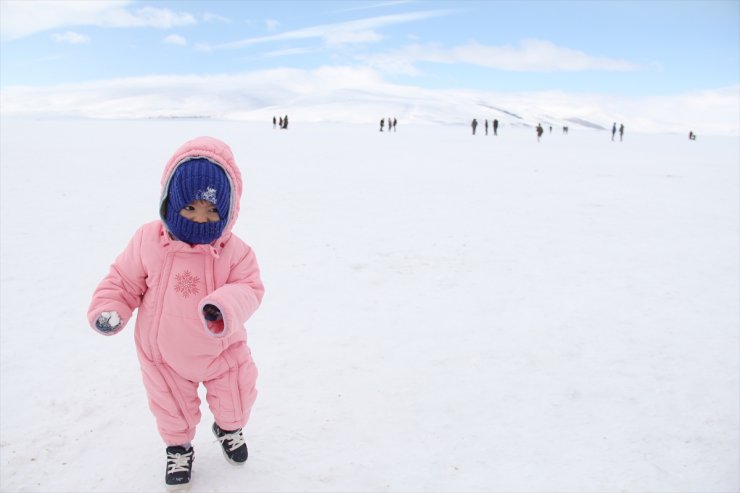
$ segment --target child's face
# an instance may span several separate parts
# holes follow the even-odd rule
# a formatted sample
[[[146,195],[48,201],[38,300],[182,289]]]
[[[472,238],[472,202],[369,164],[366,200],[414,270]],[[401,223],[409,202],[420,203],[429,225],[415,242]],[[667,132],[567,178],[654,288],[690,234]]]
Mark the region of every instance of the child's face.
[[[192,221],[199,223],[216,222],[220,220],[220,217],[216,206],[210,202],[203,200],[196,200],[183,207],[179,212],[180,216]]]

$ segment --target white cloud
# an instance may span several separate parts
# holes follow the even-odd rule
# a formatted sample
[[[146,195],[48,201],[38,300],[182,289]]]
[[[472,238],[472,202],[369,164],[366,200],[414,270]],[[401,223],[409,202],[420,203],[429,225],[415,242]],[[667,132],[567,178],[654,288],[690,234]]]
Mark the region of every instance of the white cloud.
[[[280,25],[280,22],[274,19],[267,19],[266,21],[265,19],[265,24],[268,31],[272,32],[277,30]]]
[[[201,17],[204,22],[215,22],[228,23],[228,24],[232,23],[231,19],[220,15],[208,12],[204,12],[206,13],[201,14]]]
[[[445,10],[432,10],[401,14],[374,17],[338,23],[314,26],[285,32],[268,36],[249,38],[233,42],[216,45],[214,49],[233,49],[265,43],[278,41],[319,38],[324,40],[328,45],[335,46],[345,44],[375,42],[383,38],[372,30],[390,25],[417,21],[429,18],[438,17],[450,14],[453,11]]]
[[[171,44],[183,46],[187,45],[187,40],[183,37],[179,35],[173,34],[171,34],[164,38],[164,43],[169,44]]]
[[[191,25],[197,23],[195,17],[189,13],[178,13],[170,10],[150,7],[144,7],[135,10],[117,9],[108,11],[99,19],[100,25],[107,27],[150,27],[162,29],[167,29],[180,26]]]
[[[276,50],[262,53],[258,55],[253,56],[244,58],[243,60],[253,60],[273,58],[288,56],[299,55],[316,52],[316,49],[306,48],[290,48],[288,49]]]
[[[59,43],[78,44],[84,44],[90,42],[90,37],[86,35],[80,34],[72,31],[68,31],[64,33],[55,33],[51,36],[54,41]]]
[[[349,30],[345,31],[339,30],[334,30],[327,33],[324,37],[326,45],[330,47],[337,47],[349,44],[372,43],[377,42],[383,39],[383,36],[372,30],[355,31]]]
[[[397,51],[374,55],[359,57],[363,61],[385,72],[413,75],[419,73],[414,64],[418,62],[430,62],[451,64],[462,63],[481,66],[500,70],[528,72],[601,70],[602,71],[621,71],[638,70],[638,66],[627,61],[590,55],[578,50],[560,46],[548,41],[533,39],[521,40],[518,46],[505,45],[501,46],[489,46],[473,43],[452,48],[444,48],[434,45],[411,45]]]
[[[126,9],[132,3],[128,0],[94,1],[67,0],[63,1],[45,0],[28,1],[22,0],[3,0],[0,21],[0,36],[3,41],[9,41],[45,31],[64,27],[89,25],[118,28],[135,27],[150,27],[164,29],[193,24],[197,22],[192,14],[174,12],[168,9],[146,7],[135,9]]]

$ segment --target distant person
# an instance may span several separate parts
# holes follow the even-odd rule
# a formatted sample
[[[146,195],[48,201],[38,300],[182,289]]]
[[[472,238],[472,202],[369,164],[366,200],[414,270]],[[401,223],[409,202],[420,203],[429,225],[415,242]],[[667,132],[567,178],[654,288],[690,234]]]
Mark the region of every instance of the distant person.
[[[499,124],[499,120],[495,119],[493,121],[493,135],[496,137]]]
[[[151,411],[166,449],[166,468],[165,485],[168,490],[184,490],[189,486],[194,456],[193,440],[201,417],[199,385],[204,383],[208,405],[215,420],[210,428],[219,443],[219,451],[231,465],[243,464],[249,456],[242,429],[247,424],[256,395],[255,386],[257,370],[251,356],[244,325],[260,306],[264,292],[254,251],[232,231],[238,214],[243,184],[240,171],[228,144],[211,137],[200,137],[185,143],[172,155],[164,169],[160,218],[140,227],[94,291],[87,315],[90,326],[99,334],[110,336],[120,333],[132,319],[136,317],[135,346]],[[103,457],[111,445],[99,441],[96,446]]]
[[[696,134],[691,131],[689,133],[689,140],[696,140]]]
[[[273,129],[275,129],[276,128],[277,120],[275,116],[274,115],[272,121],[273,125]]]
[[[543,135],[544,131],[543,127],[540,125],[542,124],[538,124],[536,128],[537,140],[539,143],[542,135]]]
[[[549,128],[549,132],[551,135],[552,131],[552,127],[550,124]]]
[[[391,132],[392,128],[392,119],[389,117],[387,120],[388,124],[388,128],[387,129],[389,133]]]
[[[613,124],[612,131],[612,135],[611,140],[614,141],[616,132],[617,132],[617,127],[615,121]]]
[[[279,119],[279,128],[283,129],[283,119],[281,116]]]
[[[397,120],[394,116],[393,123],[393,130],[395,133],[396,129],[397,123]]]
[[[568,126],[563,126],[562,130],[563,134],[568,134]]]
[[[475,135],[478,124],[477,119],[474,118],[471,123],[472,130],[472,134]]]
[[[283,124],[282,128],[284,129],[288,129],[288,115],[285,115],[283,119]]]
[[[485,133],[486,137],[488,135],[489,123],[487,119],[486,118],[484,124],[485,129]]]
[[[382,119],[380,121],[380,127],[379,131],[382,132],[383,132],[385,121],[386,120]]]
[[[624,141],[623,140],[624,130],[624,125],[622,124],[620,124],[619,130],[620,142]]]

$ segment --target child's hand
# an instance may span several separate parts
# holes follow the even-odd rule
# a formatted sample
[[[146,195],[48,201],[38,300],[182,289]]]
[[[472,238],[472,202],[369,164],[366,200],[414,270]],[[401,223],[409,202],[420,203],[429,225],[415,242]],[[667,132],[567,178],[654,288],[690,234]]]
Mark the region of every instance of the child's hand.
[[[202,312],[204,317],[206,321],[206,325],[210,331],[214,334],[222,334],[224,330],[224,325],[223,316],[220,310],[214,305],[210,304],[206,304],[203,308]]]
[[[98,329],[103,332],[111,332],[118,328],[121,324],[121,320],[119,315],[115,310],[110,312],[102,312],[98,318],[95,323]]]
[[[224,319],[219,309],[214,305],[208,304],[203,307],[203,315],[206,320],[211,322]]]

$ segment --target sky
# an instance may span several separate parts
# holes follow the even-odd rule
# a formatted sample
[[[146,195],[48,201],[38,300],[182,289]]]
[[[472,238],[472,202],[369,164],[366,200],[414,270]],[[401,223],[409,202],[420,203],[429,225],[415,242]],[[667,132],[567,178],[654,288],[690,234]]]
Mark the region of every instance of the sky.
[[[375,82],[433,90],[461,90],[519,92],[559,91],[575,94],[604,94],[616,97],[641,98],[702,94],[710,101],[715,91],[740,93],[740,1],[662,1],[274,1],[56,1],[0,0],[0,90],[21,87],[50,87],[88,84],[132,78],[141,82],[164,76],[229,76],[290,69],[288,77],[311,77],[316,70],[340,69],[361,79],[372,78]]]

